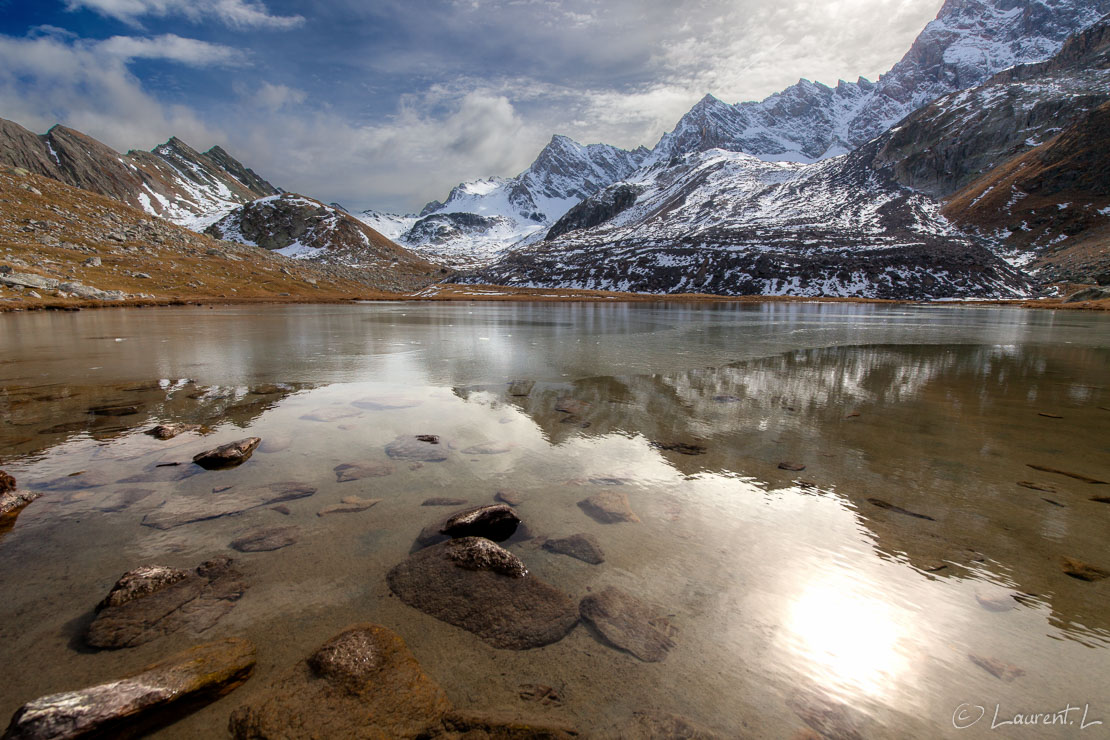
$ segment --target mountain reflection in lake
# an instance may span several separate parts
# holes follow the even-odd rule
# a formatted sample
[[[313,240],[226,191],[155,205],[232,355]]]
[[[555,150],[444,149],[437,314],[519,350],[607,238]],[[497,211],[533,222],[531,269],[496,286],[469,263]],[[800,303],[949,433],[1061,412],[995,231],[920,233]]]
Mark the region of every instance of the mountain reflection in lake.
[[[16,666],[0,687],[0,715],[37,696],[108,680],[203,640],[242,634],[259,645],[259,669],[244,687],[163,731],[161,737],[222,736],[231,710],[263,694],[271,681],[350,623],[371,621],[397,631],[456,706],[561,720],[588,735],[612,735],[638,711],[672,712],[729,737],[805,737],[806,727],[831,737],[989,737],[989,720],[957,733],[951,719],[963,702],[1012,714],[1091,704],[1089,718],[1110,720],[1103,687],[1110,676],[1110,580],[1086,581],[1064,573],[1064,557],[1110,570],[1105,544],[1110,486],[1081,480],[1110,480],[1110,326],[1104,317],[1013,310],[794,304],[684,306],[476,304],[382,304],[365,306],[91,312],[0,317],[7,359],[0,367],[3,465],[26,489],[45,492],[0,534],[0,655]],[[577,599],[613,585],[649,604],[673,644],[660,662],[643,662],[582,623],[554,644],[523,651],[499,649],[392,597],[385,573],[407,557],[420,530],[455,509],[421,505],[429,497],[492,503],[500,490],[536,537],[509,545],[534,575]],[[94,652],[82,640],[94,606],[122,573],[144,563],[189,567],[220,554],[233,556],[249,587],[234,608],[200,637],[182,631],[124,650]],[[194,453],[249,435],[264,444],[241,468],[208,472],[188,463]],[[295,544],[268,552],[234,552],[228,545],[249,530],[279,526],[295,531]],[[597,565],[544,548],[543,539],[590,534],[605,554]],[[259,488],[290,481],[317,491],[272,507],[254,504]],[[614,493],[639,521],[608,522],[582,501]],[[167,420],[206,427],[163,442],[141,432]],[[381,501],[363,511],[316,516],[351,496]],[[1037,736],[1070,737],[1076,728],[1041,727]],[[408,441],[419,433],[439,436],[436,449]],[[231,514],[192,520],[219,503]]]

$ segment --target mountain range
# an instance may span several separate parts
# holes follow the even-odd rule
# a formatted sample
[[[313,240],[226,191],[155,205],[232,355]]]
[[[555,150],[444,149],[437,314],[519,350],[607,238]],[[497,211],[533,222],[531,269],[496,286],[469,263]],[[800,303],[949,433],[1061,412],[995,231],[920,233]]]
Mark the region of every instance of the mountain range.
[[[399,291],[432,279],[540,287],[587,288],[672,293],[835,295],[895,298],[1014,297],[1045,289],[1051,283],[1100,283],[1110,275],[1105,239],[1110,227],[1110,192],[1105,175],[1110,93],[1110,0],[948,0],[898,63],[874,83],[863,78],[831,87],[804,80],[763,100],[729,105],[708,94],[651,148],[624,149],[554,136],[524,173],[464,182],[417,214],[352,213],[275,187],[217,146],[202,154],[174,137],[150,152],[119,152],[61,125],[40,136],[0,119],[0,162],[107,196],[214,237],[264,248],[304,260],[356,267],[380,277],[384,288]]]

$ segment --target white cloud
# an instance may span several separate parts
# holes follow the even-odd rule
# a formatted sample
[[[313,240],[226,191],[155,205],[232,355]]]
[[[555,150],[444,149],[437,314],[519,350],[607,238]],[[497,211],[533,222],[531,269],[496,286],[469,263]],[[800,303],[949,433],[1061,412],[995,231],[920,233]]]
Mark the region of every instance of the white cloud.
[[[102,41],[75,41],[60,34],[20,38],[0,36],[0,109],[5,116],[37,131],[42,131],[56,123],[61,123],[89,134],[120,150],[138,147],[150,147],[175,133],[185,138],[210,140],[215,136],[193,111],[183,106],[165,104],[144,91],[141,83],[127,68],[128,61],[138,58],[158,58],[199,66],[239,61],[239,53],[227,47],[170,35],[152,39],[115,37]]]
[[[257,90],[244,96],[249,102],[260,107],[272,112],[288,107],[296,106],[304,102],[307,97],[305,91],[280,84],[264,82]],[[242,86],[239,86],[240,94],[243,95]]]
[[[84,8],[135,26],[139,25],[140,19],[147,16],[156,17],[181,16],[192,22],[199,22],[207,18],[216,19],[234,28],[255,28],[288,29],[304,24],[304,17],[299,15],[289,16],[277,16],[270,13],[263,3],[252,0],[67,0],[67,10],[74,11]]]
[[[123,36],[116,36],[94,43],[90,47],[95,54],[113,57],[123,61],[138,59],[161,59],[198,67],[238,65],[245,61],[245,55],[240,51],[227,46],[178,36],[171,34],[165,34],[160,36],[150,38]]]

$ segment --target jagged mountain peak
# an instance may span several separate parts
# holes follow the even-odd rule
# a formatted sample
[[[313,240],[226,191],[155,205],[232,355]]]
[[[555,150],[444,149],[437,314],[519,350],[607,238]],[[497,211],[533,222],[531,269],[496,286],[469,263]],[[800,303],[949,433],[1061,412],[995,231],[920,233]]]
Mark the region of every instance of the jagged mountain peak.
[[[677,154],[719,148],[750,153],[764,159],[809,162],[847,152],[874,138],[910,113],[943,94],[970,87],[1013,65],[1045,60],[1055,54],[1068,36],[1093,24],[1110,11],[1110,0],[948,0],[917,38],[903,59],[874,83],[862,77],[855,83],[840,81],[835,88],[805,79],[761,100],[728,105],[706,95],[672,130],[661,138],[652,153],[652,162],[666,162]]]

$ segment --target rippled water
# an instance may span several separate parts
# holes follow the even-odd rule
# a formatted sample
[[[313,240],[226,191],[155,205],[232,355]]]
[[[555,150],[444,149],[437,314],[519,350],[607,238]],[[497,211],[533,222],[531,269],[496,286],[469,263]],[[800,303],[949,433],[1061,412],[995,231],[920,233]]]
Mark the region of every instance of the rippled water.
[[[1064,556],[1110,570],[1108,538],[1110,487],[1028,467],[1036,465],[1110,481],[1110,321],[1101,316],[1004,309],[813,304],[713,305],[404,304],[331,307],[123,310],[0,316],[3,466],[27,489],[46,490],[0,539],[0,656],[9,667],[0,686],[0,716],[34,697],[112,679],[203,639],[245,634],[259,646],[259,669],[244,687],[160,733],[162,737],[224,736],[228,713],[348,624],[370,620],[399,631],[426,670],[459,707],[504,710],[565,720],[587,732],[606,729],[642,708],[677,713],[730,736],[789,737],[809,726],[833,737],[994,737],[1006,731],[1040,737],[1110,736],[1110,580],[1083,582],[1062,572]],[[537,535],[594,534],[606,561],[595,566],[524,543],[511,546],[534,574],[576,598],[613,584],[655,606],[673,624],[675,648],[657,664],[608,647],[582,625],[554,645],[526,651],[498,650],[391,597],[384,574],[407,555],[420,528],[452,510],[420,505],[436,495],[489,503],[498,489],[520,493],[519,513]],[[123,572],[149,562],[188,568],[221,553],[234,556],[250,587],[237,606],[202,638],[179,633],[133,649],[94,653],[80,641],[94,606]],[[288,516],[267,507],[160,531],[140,523],[161,506],[290,479],[318,487],[316,495],[288,503]],[[270,443],[240,468],[179,477],[190,468],[157,466],[250,434]],[[265,525],[297,525],[301,539],[281,551],[239,554],[227,547],[242,531]],[[990,729],[991,718],[1060,710],[1089,704],[1086,730],[1071,726]],[[601,489],[626,492],[640,523],[602,524],[576,505]],[[447,460],[420,464],[388,459],[384,447],[400,435],[439,434]],[[140,433],[158,421],[204,422],[214,431],[161,442]],[[332,468],[354,462],[393,464],[391,475],[339,483]],[[318,517],[317,511],[350,495],[384,499],[366,512]],[[524,683],[555,687],[562,704],[544,706],[520,698]],[[136,414],[98,417],[90,407],[134,404]],[[979,665],[987,660],[1024,672],[1007,682]]]

